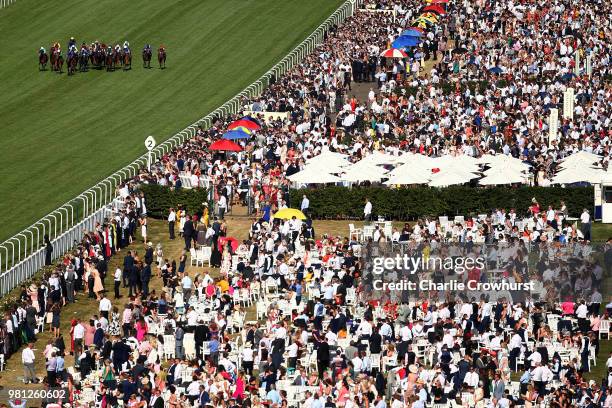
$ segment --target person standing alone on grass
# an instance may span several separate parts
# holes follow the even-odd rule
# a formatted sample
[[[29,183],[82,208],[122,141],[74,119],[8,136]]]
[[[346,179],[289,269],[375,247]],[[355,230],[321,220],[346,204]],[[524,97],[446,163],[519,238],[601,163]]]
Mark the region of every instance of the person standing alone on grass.
[[[30,342],[22,352],[22,362],[24,366],[24,383],[30,383],[28,382],[36,383],[37,381],[35,370],[35,355],[32,349],[33,343]]]
[[[372,205],[368,197],[364,200],[366,201],[364,208],[364,220],[367,221],[371,221]]]
[[[191,242],[194,231],[194,225],[192,219],[191,221],[191,216],[187,215],[185,223],[183,229],[183,235],[185,243],[185,249],[190,251],[191,247]]]
[[[303,198],[301,204],[300,209],[304,215],[306,215],[308,218],[309,206],[309,200],[306,195],[303,195]]]
[[[227,198],[222,193],[219,198],[219,200],[217,204],[218,206],[219,215],[219,219],[223,220],[224,219],[224,215],[227,209]]]
[[[176,213],[174,210],[174,208],[170,208],[170,210],[167,221],[168,221],[169,233],[169,239],[172,240],[175,238],[175,229],[176,217]]]
[[[591,239],[591,228],[590,215],[587,209],[585,208],[582,213],[580,217],[581,225],[581,231],[583,235],[585,240],[590,241]]]

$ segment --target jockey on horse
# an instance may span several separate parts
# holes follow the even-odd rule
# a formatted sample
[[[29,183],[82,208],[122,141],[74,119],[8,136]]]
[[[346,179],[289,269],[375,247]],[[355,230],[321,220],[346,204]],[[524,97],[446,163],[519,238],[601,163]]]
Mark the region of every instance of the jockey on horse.
[[[144,48],[142,53],[143,57],[143,67],[150,68],[150,63],[152,55],[152,49],[150,44],[146,44]]]
[[[48,56],[46,52],[46,49],[42,46],[41,46],[38,53],[39,55],[39,70],[46,70],[46,65],[48,60]]]
[[[70,50],[73,47],[77,48],[76,47],[76,41],[74,37],[70,37],[70,39],[68,43],[68,47],[66,47]]]
[[[125,69],[131,69],[131,62],[132,60],[131,51],[129,47],[129,43],[126,39],[123,44],[123,48],[122,61],[124,68]]]

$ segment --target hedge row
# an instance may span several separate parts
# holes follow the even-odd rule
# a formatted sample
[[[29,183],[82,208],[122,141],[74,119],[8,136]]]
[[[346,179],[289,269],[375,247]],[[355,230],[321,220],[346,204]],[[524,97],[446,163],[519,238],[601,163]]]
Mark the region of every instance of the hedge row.
[[[147,214],[154,218],[166,218],[168,214],[168,210],[172,207],[176,209],[180,204],[190,214],[201,212],[203,203],[208,201],[208,191],[205,189],[183,189],[175,190],[168,187],[152,184],[142,184],[139,188],[145,195],[147,210]]]
[[[584,208],[593,209],[593,187],[573,187],[569,188],[553,187],[525,187],[515,188],[505,187],[479,188],[460,186],[443,188],[418,187],[394,189],[382,187],[330,187],[311,189],[291,190],[290,197],[292,206],[298,208],[304,194],[308,196],[310,203],[310,215],[316,219],[358,219],[363,217],[363,209],[366,197],[370,199],[373,206],[372,214],[395,220],[413,220],[423,216],[460,215],[473,215],[489,213],[495,208],[515,209],[519,215],[526,215],[532,200],[535,196],[543,210],[547,209],[549,204],[558,209],[562,199],[567,206],[570,216],[579,216]]]

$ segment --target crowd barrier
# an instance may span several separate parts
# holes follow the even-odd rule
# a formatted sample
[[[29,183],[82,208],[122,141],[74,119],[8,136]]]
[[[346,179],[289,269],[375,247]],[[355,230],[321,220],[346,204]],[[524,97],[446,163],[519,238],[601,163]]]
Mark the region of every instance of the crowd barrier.
[[[142,169],[146,169],[148,156],[146,153],[119,170],[17,234],[0,244],[0,296],[4,295],[14,288],[18,283],[33,276],[44,264],[44,236],[48,234],[54,248],[53,257],[61,256],[82,235],[83,221],[103,220],[106,206],[112,203],[117,194],[117,187],[122,183],[134,178]],[[319,45],[324,41],[325,34],[330,28],[343,22],[358,10],[364,0],[347,0],[306,38],[289,53],[256,81],[212,112],[203,117],[157,146],[151,152],[152,160],[157,161],[164,155],[176,148],[195,135],[199,125],[206,129],[211,126],[215,118],[224,117],[241,111],[246,100],[260,95],[269,84],[271,79],[275,80],[284,74],[301,61]],[[66,242],[67,236],[75,238]]]
[[[5,8],[12,4],[16,3],[16,0],[0,0],[0,8]]]

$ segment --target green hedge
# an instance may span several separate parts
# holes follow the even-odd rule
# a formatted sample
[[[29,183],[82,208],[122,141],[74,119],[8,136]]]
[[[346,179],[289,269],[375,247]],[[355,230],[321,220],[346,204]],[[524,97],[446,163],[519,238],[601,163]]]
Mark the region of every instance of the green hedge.
[[[154,218],[163,218],[167,217],[169,208],[177,208],[180,203],[189,215],[202,211],[202,203],[208,201],[208,190],[202,188],[194,189],[181,189],[177,191],[172,188],[153,184],[142,184],[139,188],[145,195],[147,210],[147,214]]]
[[[423,216],[458,215],[474,215],[488,213],[495,208],[515,209],[519,215],[526,215],[533,196],[537,199],[542,209],[546,211],[548,204],[559,209],[559,201],[565,200],[570,216],[579,216],[584,208],[593,209],[593,187],[573,187],[569,188],[553,187],[526,187],[516,188],[504,187],[480,188],[457,186],[444,188],[419,187],[394,189],[382,187],[329,187],[312,189],[292,190],[290,194],[292,207],[299,207],[303,194],[307,195],[310,201],[310,212],[312,217],[318,219],[355,219],[362,218],[365,198],[369,198],[373,206],[373,215],[395,220],[413,220]]]

